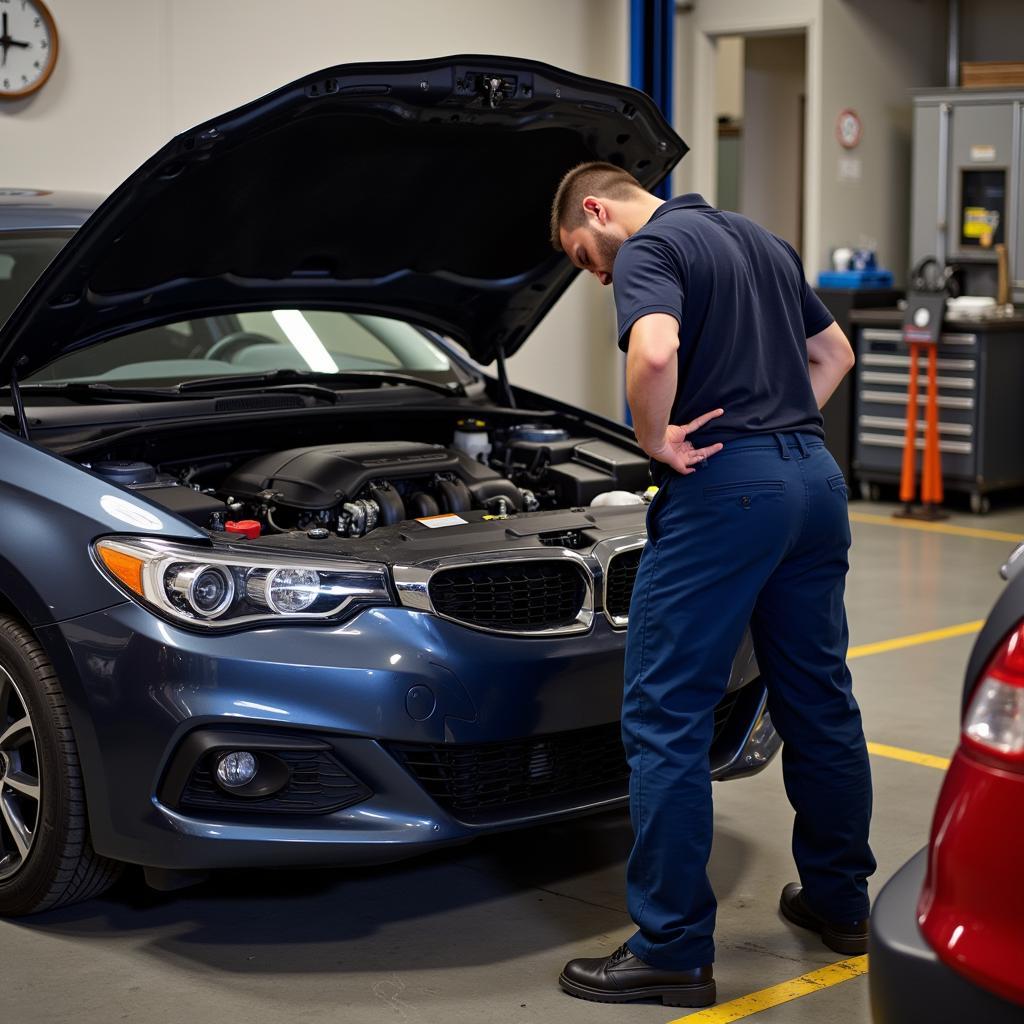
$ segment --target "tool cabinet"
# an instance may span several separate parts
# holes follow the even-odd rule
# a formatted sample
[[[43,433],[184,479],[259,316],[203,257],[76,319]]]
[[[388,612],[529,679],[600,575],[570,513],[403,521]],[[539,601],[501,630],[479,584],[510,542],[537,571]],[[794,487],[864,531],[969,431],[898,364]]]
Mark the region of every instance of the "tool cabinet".
[[[937,352],[939,428],[943,479],[946,490],[968,493],[973,512],[987,512],[989,492],[1024,485],[1024,316],[997,320],[945,324]],[[862,497],[878,498],[880,484],[897,484],[900,478],[910,366],[909,347],[902,339],[902,313],[895,311],[854,311],[856,364],[854,372],[854,445],[853,472],[859,483]],[[919,409],[916,445],[920,453],[924,447],[927,356],[919,357]]]

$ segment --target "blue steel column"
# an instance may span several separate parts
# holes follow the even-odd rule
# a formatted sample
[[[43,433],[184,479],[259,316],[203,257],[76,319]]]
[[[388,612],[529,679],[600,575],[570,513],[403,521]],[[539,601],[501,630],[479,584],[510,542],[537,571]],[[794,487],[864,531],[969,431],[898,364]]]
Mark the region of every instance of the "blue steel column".
[[[651,96],[670,125],[672,121],[674,72],[673,62],[676,0],[630,0],[630,84]],[[670,177],[653,190],[658,196],[668,199],[671,195]],[[627,402],[624,409],[624,421],[631,426],[632,420]]]
[[[673,94],[673,70],[675,15],[675,0],[630,0],[630,67],[631,85],[651,96],[670,124],[672,123]],[[668,179],[654,190],[660,196],[667,199],[671,193]]]

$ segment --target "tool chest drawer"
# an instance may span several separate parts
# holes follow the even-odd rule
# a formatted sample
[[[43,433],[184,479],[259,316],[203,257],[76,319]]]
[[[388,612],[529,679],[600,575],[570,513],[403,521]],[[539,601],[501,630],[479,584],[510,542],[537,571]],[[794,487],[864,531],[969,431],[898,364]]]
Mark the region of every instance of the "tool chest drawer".
[[[910,370],[909,347],[898,329],[864,328],[860,333],[855,382],[855,465],[860,475],[870,477],[873,470],[899,474],[902,460]],[[972,481],[976,475],[977,432],[979,392],[979,353],[977,336],[969,333],[948,333],[941,337],[937,355],[937,374],[940,448],[944,477]],[[917,445],[919,451],[924,449],[928,354],[919,355]]]

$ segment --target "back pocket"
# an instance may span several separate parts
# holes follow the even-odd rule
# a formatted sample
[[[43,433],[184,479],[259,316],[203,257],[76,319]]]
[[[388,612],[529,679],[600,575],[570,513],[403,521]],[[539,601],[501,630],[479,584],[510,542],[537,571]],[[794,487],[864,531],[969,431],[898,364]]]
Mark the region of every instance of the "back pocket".
[[[838,474],[828,478],[827,482],[833,491],[840,491],[845,497],[849,498],[849,492],[847,482],[842,474]]]
[[[782,494],[786,488],[785,482],[778,480],[757,480],[708,486],[704,488],[703,493],[706,502],[736,502],[742,507],[747,508],[751,507],[754,498],[760,495]]]

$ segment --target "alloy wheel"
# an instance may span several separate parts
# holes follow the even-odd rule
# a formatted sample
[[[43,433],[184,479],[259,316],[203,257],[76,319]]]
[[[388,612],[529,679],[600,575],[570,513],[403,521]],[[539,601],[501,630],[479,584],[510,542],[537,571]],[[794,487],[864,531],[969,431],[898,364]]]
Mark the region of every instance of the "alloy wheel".
[[[34,842],[41,804],[41,792],[38,747],[27,703],[10,673],[0,665],[0,881],[11,878],[25,863]]]

